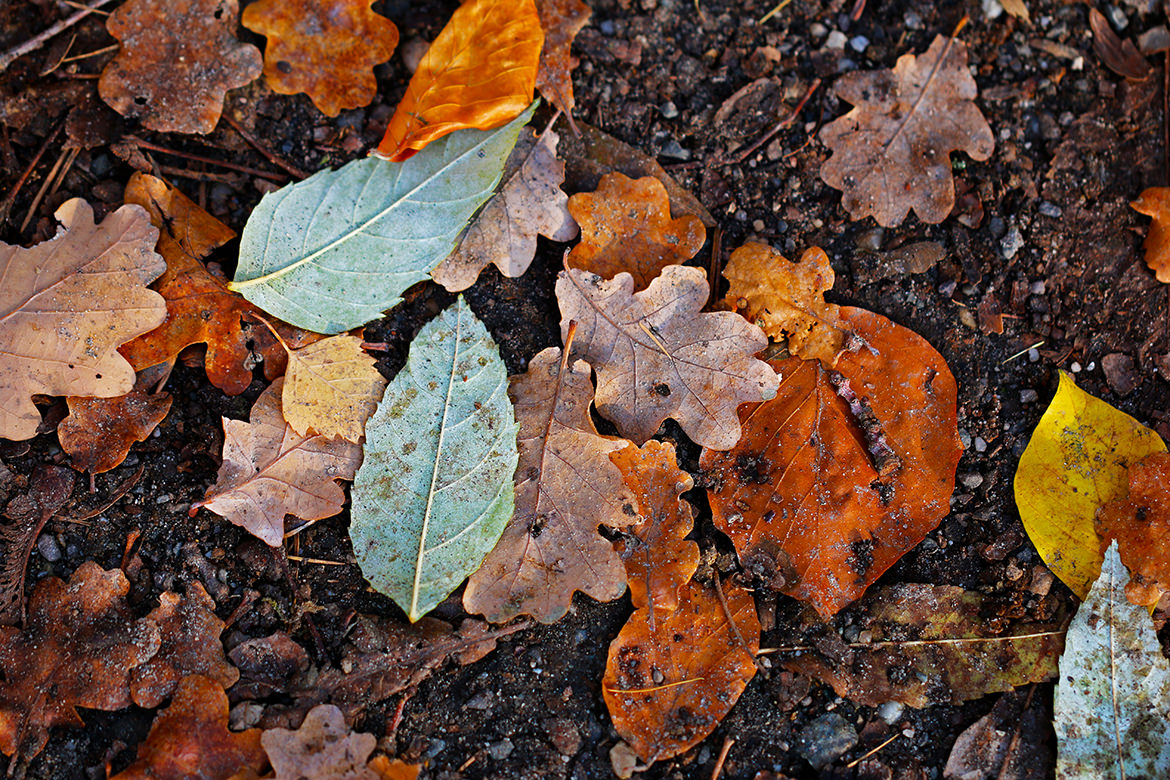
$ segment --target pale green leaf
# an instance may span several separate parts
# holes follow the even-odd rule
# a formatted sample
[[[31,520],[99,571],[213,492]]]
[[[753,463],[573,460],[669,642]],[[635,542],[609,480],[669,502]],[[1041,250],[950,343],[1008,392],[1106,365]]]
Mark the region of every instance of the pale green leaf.
[[[1129,603],[1124,592],[1129,578],[1114,541],[1106,554],[1101,573],[1068,629],[1054,702],[1055,727],[1058,739],[1057,780],[1132,780],[1170,777],[1170,731],[1166,728],[1170,707],[1170,664],[1163,655],[1147,609]]]
[[[411,346],[406,366],[392,381],[366,428],[365,457],[353,484],[350,534],[358,562],[372,587],[396,600],[413,622],[436,606],[478,567],[499,538],[513,511],[517,426],[507,392],[507,375],[494,341],[460,296],[458,301],[421,329]]]
[[[231,288],[268,313],[299,327],[323,333],[339,333],[368,323],[399,302],[402,291],[422,280],[449,254],[466,222],[493,193],[521,127],[530,120],[535,104],[510,123],[492,131],[461,130],[444,137],[400,164],[373,157],[353,161],[336,170],[326,170],[265,196],[249,218],[241,237],[239,264]]]

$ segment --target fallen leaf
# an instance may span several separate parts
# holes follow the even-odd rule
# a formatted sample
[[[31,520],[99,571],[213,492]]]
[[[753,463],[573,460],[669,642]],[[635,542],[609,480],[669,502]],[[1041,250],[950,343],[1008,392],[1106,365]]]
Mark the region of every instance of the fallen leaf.
[[[1123,40],[1115,33],[1105,16],[1095,8],[1089,6],[1089,21],[1092,34],[1094,51],[1104,64],[1115,73],[1131,81],[1143,81],[1149,77],[1152,68],[1131,40]]]
[[[1131,574],[1127,595],[1131,603],[1146,606],[1155,606],[1164,591],[1170,591],[1170,494],[1166,491],[1170,483],[1170,453],[1156,452],[1129,466],[1128,473],[1128,493],[1103,505],[1096,514],[1095,528],[1100,538],[1102,553],[1111,541],[1116,538],[1122,560]]]
[[[368,106],[378,90],[373,67],[389,60],[399,41],[398,29],[391,21],[371,10],[372,0],[258,0],[245,8],[240,21],[243,26],[267,38],[263,71],[269,87],[278,94],[306,93],[324,115],[335,118],[342,110]]]
[[[284,380],[280,377],[260,395],[252,408],[249,423],[223,418],[224,436],[223,461],[218,472],[216,484],[208,489],[203,499],[192,504],[191,514],[204,507],[239,526],[274,548],[283,544],[286,514],[292,514],[304,521],[311,522],[338,514],[345,503],[345,493],[335,480],[352,480],[361,457],[360,446],[341,439],[330,439],[323,436],[297,434],[283,418],[280,399]]]
[[[367,765],[370,755],[377,745],[377,739],[373,734],[352,732],[347,726],[341,710],[335,706],[322,704],[310,710],[301,726],[296,731],[278,728],[263,731],[261,742],[275,773],[275,780],[377,780],[381,776]]]
[[[262,699],[275,694],[283,694],[293,689],[293,682],[311,666],[306,651],[283,631],[277,631],[267,636],[245,640],[231,649],[228,656],[240,673],[240,678],[231,690],[232,697],[238,699]]]
[[[431,272],[431,277],[451,292],[461,291],[473,285],[481,270],[493,262],[504,276],[512,278],[522,275],[534,259],[538,233],[561,243],[577,236],[577,226],[567,208],[568,196],[560,189],[564,179],[564,163],[556,158],[556,145],[560,137],[549,128],[538,139],[529,132],[522,132],[519,141],[509,157],[504,177],[507,181],[483,208],[463,236],[458,247]]]
[[[728,585],[725,590],[727,607],[736,628],[732,628],[714,589],[693,581],[680,591],[680,608],[658,620],[655,629],[651,629],[647,610],[637,610],[610,645],[602,692],[616,731],[647,764],[679,755],[709,735],[730,710],[756,671],[754,656],[759,648],[760,627],[751,593],[741,587]]]
[[[1069,627],[1054,698],[1054,718],[1057,736],[1056,777],[1060,780],[1116,780],[1170,776],[1170,733],[1166,728],[1167,703],[1170,699],[1170,664],[1164,656],[1146,608],[1130,604],[1124,594],[1129,579],[1114,543],[1106,552],[1100,574]]]
[[[109,33],[122,45],[117,55],[104,69],[97,85],[102,99],[123,116],[139,119],[143,126],[153,131],[208,134],[214,130],[222,112],[226,91],[248,84],[262,72],[261,55],[257,47],[238,41],[234,35],[238,17],[238,0],[130,0],[113,11],[106,22]]]
[[[1150,454],[1167,451],[1158,435],[1128,415],[1079,389],[1069,374],[1060,371],[1059,389],[1039,422],[1019,462],[1014,479],[1014,495],[1024,528],[1045,564],[1080,598],[1084,598],[1100,570],[1102,555],[1093,520],[1099,507],[1127,494],[1129,466]]]
[[[96,226],[91,206],[81,199],[71,199],[57,209],[55,216],[63,225],[55,238],[27,249],[0,243],[0,276],[5,282],[0,294],[0,438],[20,440],[34,436],[42,419],[30,397],[35,394],[110,397],[126,394],[134,387],[134,369],[117,353],[117,346],[157,326],[166,315],[162,297],[144,287],[164,271],[164,262],[153,250],[157,234],[140,207],[124,205]]]
[[[395,163],[404,161],[434,141],[459,129],[491,130],[517,118],[533,100],[537,70],[544,37],[534,0],[469,0],[458,7],[423,56],[374,154]]]
[[[382,780],[418,780],[421,765],[415,764],[409,764],[399,759],[391,759],[385,756],[377,756],[369,762],[369,767],[376,772],[378,777]]]
[[[451,134],[402,164],[371,158],[356,160],[335,171],[328,169],[265,196],[253,211],[243,231],[235,280],[229,287],[275,317],[316,332],[337,333],[362,326],[398,303],[403,290],[422,280],[451,251],[464,224],[493,193],[522,126],[530,120],[533,106],[506,126],[489,131],[465,130]]]
[[[949,153],[960,149],[976,160],[987,160],[995,146],[992,131],[974,102],[978,85],[968,70],[966,45],[954,39],[937,36],[925,55],[909,55],[900,56],[893,70],[847,73],[836,80],[835,95],[854,106],[853,110],[821,129],[820,138],[833,154],[821,167],[820,176],[830,186],[843,192],[843,205],[854,221],[872,215],[880,226],[891,227],[901,223],[911,208],[924,223],[941,223],[950,213],[956,200]]]
[[[1025,22],[1030,22],[1030,14],[1023,0],[999,0],[1000,4],[1007,13],[1021,19]]]
[[[16,496],[7,502],[3,513],[12,523],[0,524],[0,542],[3,554],[0,570],[0,625],[15,625],[24,621],[25,611],[25,584],[29,556],[45,524],[69,499],[76,484],[76,473],[67,467],[39,463],[34,468],[26,492]]]
[[[562,335],[574,319],[581,325],[572,352],[594,365],[598,380],[596,403],[599,414],[614,422],[620,434],[640,444],[652,437],[667,417],[675,418],[693,441],[714,449],[729,449],[739,440],[741,431],[736,409],[742,403],[773,397],[777,381],[773,370],[752,356],[768,345],[763,331],[732,312],[700,313],[708,298],[708,287],[702,269],[668,265],[646,290],[634,294],[632,276],[622,272],[611,280],[571,268],[560,274],[555,288],[562,316]]]
[[[339,334],[288,352],[288,362],[281,402],[284,418],[297,435],[318,434],[327,438],[340,437],[352,442],[359,442],[363,436],[365,423],[378,404],[387,383],[376,367],[376,360],[363,350],[361,337]]]
[[[519,426],[517,467],[515,473],[515,510],[499,541],[470,578],[462,600],[468,612],[483,614],[490,622],[504,622],[522,613],[549,624],[565,616],[576,590],[602,602],[618,598],[626,588],[625,567],[609,541],[600,535],[599,527],[622,528],[636,522],[634,499],[609,455],[630,445],[625,440],[599,434],[590,415],[593,390],[591,366],[583,360],[568,361],[556,347],[543,350],[530,361],[526,374],[511,377],[509,391]]]
[[[173,402],[170,394],[165,392],[151,393],[148,389],[158,381],[157,372],[141,373],[134,387],[128,394],[111,398],[67,397],[69,415],[57,425],[58,438],[62,449],[70,455],[71,463],[75,468],[95,474],[111,470],[124,461],[134,443],[145,441],[166,416]]]
[[[581,228],[581,242],[570,251],[565,260],[566,267],[584,270],[609,279],[624,271],[633,275],[636,292],[645,289],[665,266],[681,264],[694,257],[704,245],[706,233],[702,220],[688,214],[671,220],[667,193],[661,182],[650,176],[633,180],[620,173],[609,173],[602,178],[595,192],[575,194],[569,198],[568,209]]]
[[[1040,705],[1029,706],[1033,699],[1032,692],[1016,690],[1001,695],[989,712],[962,732],[954,743],[943,771],[943,780],[1047,780],[1053,773],[1052,725]]]
[[[145,742],[138,747],[137,760],[125,770],[113,776],[110,780],[225,780],[243,768],[258,772],[264,769],[266,762],[259,728],[232,734],[228,729],[229,701],[219,683],[201,675],[192,675],[183,679],[179,684],[170,705],[155,717]]]
[[[52,576],[38,582],[29,600],[29,619],[24,632],[9,626],[0,627],[0,671],[6,684],[0,687],[0,752],[29,760],[43,749],[53,726],[84,726],[77,707],[110,711],[130,706],[129,678],[135,668],[152,658],[160,648],[160,630],[151,619],[136,619],[126,600],[130,583],[119,569],[106,571],[93,562],[84,562],[67,582]]]
[[[517,426],[506,394],[507,373],[494,340],[461,297],[422,328],[412,343],[406,365],[391,382],[367,427],[364,459],[353,484],[350,531],[354,552],[364,576],[377,591],[389,596],[415,621],[438,605],[479,565],[495,545],[513,512]]]
[[[545,37],[535,81],[535,85],[542,95],[559,110],[571,115],[575,104],[571,72],[578,62],[571,55],[571,44],[576,36],[589,20],[591,9],[581,0],[536,0],[538,15]]]
[[[1142,214],[1154,218],[1143,245],[1145,252],[1145,260],[1149,268],[1155,272],[1158,281],[1170,284],[1170,187],[1152,187],[1143,191],[1138,200],[1130,204],[1132,208]]]
[[[858,351],[842,353],[833,372],[815,361],[792,358],[773,364],[782,380],[775,400],[743,408],[744,437],[728,452],[705,451],[699,461],[710,483],[709,494],[715,525],[732,538],[743,566],[774,588],[812,604],[823,615],[830,616],[860,596],[878,577],[924,538],[949,512],[956,468],[963,450],[957,432],[957,385],[943,358],[923,338],[883,317],[859,308],[841,307],[841,325],[857,334],[865,345]]]
[[[833,367],[837,356],[845,347],[845,332],[840,323],[840,307],[824,301],[824,293],[832,288],[835,277],[826,252],[816,247],[806,250],[798,263],[792,263],[766,244],[750,242],[733,251],[723,274],[731,284],[725,300],[729,306],[760,327],[773,340],[786,340],[789,352],[805,359],[818,359],[827,367]]]

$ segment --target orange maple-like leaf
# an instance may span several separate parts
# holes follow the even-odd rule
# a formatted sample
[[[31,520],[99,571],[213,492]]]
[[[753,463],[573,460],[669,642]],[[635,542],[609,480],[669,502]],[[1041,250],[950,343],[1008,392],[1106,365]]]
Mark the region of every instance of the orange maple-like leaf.
[[[1128,472],[1128,494],[1106,504],[1099,509],[1095,521],[1096,530],[1101,537],[1101,551],[1106,550],[1113,539],[1117,539],[1119,552],[1131,578],[1126,590],[1128,601],[1140,605],[1154,605],[1165,591],[1170,591],[1170,485],[1170,453],[1155,453],[1130,466]]]
[[[575,104],[571,73],[577,62],[571,55],[572,41],[589,20],[591,9],[581,0],[537,0],[537,8],[545,39],[536,80],[536,87],[549,102],[567,114],[571,114]]]
[[[267,38],[264,60],[264,74],[270,89],[279,94],[307,93],[322,114],[335,118],[341,110],[363,107],[373,101],[377,88],[373,67],[389,60],[398,43],[399,35],[396,25],[370,9],[372,0],[260,0],[246,7],[240,20],[243,26]]]
[[[492,129],[516,118],[532,101],[540,53],[544,38],[534,0],[469,0],[457,9],[421,60],[375,154],[391,161],[402,162],[434,140],[464,128]]]
[[[127,394],[111,398],[67,397],[69,414],[57,427],[58,438],[63,450],[68,453],[75,468],[95,474],[111,470],[124,461],[134,443],[144,441],[166,416],[173,400],[168,392],[151,393],[150,388],[158,382],[163,371],[148,370],[140,373],[134,388]],[[169,371],[169,365],[157,367]]]
[[[1137,201],[1131,203],[1131,207],[1140,213],[1153,218],[1149,231],[1143,245],[1145,252],[1145,259],[1149,268],[1155,272],[1158,281],[1170,284],[1170,187],[1154,187],[1145,189]]]

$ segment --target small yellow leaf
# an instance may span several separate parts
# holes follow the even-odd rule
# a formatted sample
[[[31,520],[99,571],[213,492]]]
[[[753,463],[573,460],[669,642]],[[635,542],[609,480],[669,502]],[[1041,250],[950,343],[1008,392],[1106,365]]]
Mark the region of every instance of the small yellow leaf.
[[[1093,522],[1099,506],[1126,494],[1129,465],[1153,453],[1166,451],[1166,446],[1156,433],[1126,414],[1079,389],[1069,375],[1061,371],[1058,391],[1039,423],[1019,463],[1014,480],[1015,497],[1024,527],[1046,565],[1083,600],[1100,571],[1102,557]]]
[[[363,436],[365,423],[378,404],[387,383],[375,366],[375,360],[362,350],[362,339],[348,334],[340,334],[288,352],[288,365],[282,399],[284,418],[300,436],[312,432],[330,438],[339,436],[357,443]]]

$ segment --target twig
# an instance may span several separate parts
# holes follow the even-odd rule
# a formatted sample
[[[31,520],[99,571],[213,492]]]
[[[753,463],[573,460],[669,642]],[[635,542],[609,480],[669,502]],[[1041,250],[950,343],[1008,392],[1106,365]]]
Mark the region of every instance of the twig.
[[[64,126],[64,119],[62,119],[44,140],[32,159],[13,188],[0,204],[0,224],[5,222],[18,194],[28,179],[43,155],[49,146],[62,130]]]
[[[48,190],[55,180],[66,159],[71,154],[71,150],[67,149],[63,149],[60,154],[49,173],[34,197],[27,213],[17,232],[23,233],[28,225]]]
[[[81,21],[102,6],[110,2],[112,0],[94,0],[90,4],[71,16],[51,26],[27,41],[15,47],[0,55],[0,72],[6,70],[11,63],[17,59],[40,48],[49,40],[58,34]]]
[[[690,678],[670,683],[643,688],[629,689],[607,688],[608,692],[618,694],[632,694],[651,693],[697,682],[703,681],[704,677],[697,677],[695,678]]]
[[[897,732],[891,737],[875,747],[856,759],[846,764],[846,768],[852,768],[859,764],[862,761],[881,750],[883,748],[897,739],[902,736],[901,731]]]
[[[288,162],[266,148],[261,143],[245,130],[228,114],[224,112],[223,118],[242,138],[273,164],[279,167],[297,179],[304,179],[311,175]]]
[[[718,757],[711,776],[711,780],[718,780],[721,774],[727,757],[731,748],[735,743],[735,739],[729,737],[725,737],[720,753]]]
[[[64,57],[56,64],[40,75],[46,76],[57,68],[66,63],[74,62],[102,55],[117,50],[121,46],[118,44],[114,44],[87,53]]]
[[[947,638],[928,640],[886,640],[874,642],[853,642],[846,645],[851,648],[904,647],[935,645],[957,645],[965,643],[994,642],[1002,642],[1064,635],[1066,631],[1062,630],[992,637]],[[758,651],[756,655],[764,655],[783,652],[806,652],[816,649],[810,645],[800,645],[769,648],[764,648]]]
[[[126,139],[140,148],[170,155],[196,162],[206,163],[218,167],[268,179],[281,184],[286,183],[286,177],[279,174],[198,155],[158,145],[135,136],[127,135]]]
[[[812,83],[804,96],[788,116],[781,120],[759,139],[745,150],[732,157],[717,161],[714,165],[719,166],[742,163],[748,157],[770,140],[785,127],[793,122],[799,115],[808,101],[821,83],[821,79],[817,78]]]
[[[758,657],[758,653],[753,652],[740,631],[731,612],[722,588],[719,575],[715,572],[713,579],[715,590],[722,609],[732,631],[741,646],[751,659],[758,672],[765,673],[766,669]]]
[[[223,183],[237,186],[240,182],[240,174],[228,173],[217,173],[206,171],[201,171],[164,165],[159,165],[156,170],[161,176],[190,179],[194,181]]]
[[[758,25],[762,25],[786,7],[792,0],[782,0],[755,23]]]
[[[1021,732],[1023,716],[1027,713],[1033,698],[1037,686],[1034,682],[1029,689],[1022,707],[1016,721],[1016,725],[1012,737],[1006,750],[1004,756],[1000,769],[997,775],[997,780],[1005,780],[1011,762],[1011,758],[1019,743]]]
[[[314,558],[288,554],[286,559],[293,561],[304,563],[310,563],[323,565],[344,566],[348,564],[341,562]]]

